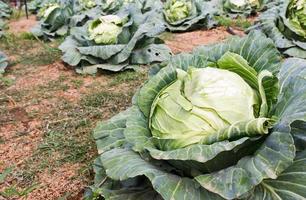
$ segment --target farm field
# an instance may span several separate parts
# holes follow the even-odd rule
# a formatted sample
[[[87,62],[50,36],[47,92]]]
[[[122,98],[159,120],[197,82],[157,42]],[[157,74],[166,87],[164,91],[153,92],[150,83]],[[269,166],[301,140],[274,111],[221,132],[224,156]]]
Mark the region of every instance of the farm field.
[[[5,75],[1,79],[1,141],[1,166],[0,171],[11,170],[11,175],[7,177],[5,182],[1,183],[3,194],[10,198],[49,199],[79,199],[83,196],[84,188],[92,182],[92,163],[97,154],[92,136],[92,132],[98,121],[108,119],[131,105],[131,99],[138,87],[142,85],[147,76],[148,67],[135,72],[129,71],[118,74],[104,72],[95,76],[85,75],[79,75],[60,61],[61,53],[57,48],[62,39],[45,44],[30,37],[26,34],[35,23],[35,17],[31,15],[29,21],[24,16],[9,23],[12,31],[9,36],[1,39],[0,49],[8,55],[11,65]],[[179,34],[165,34],[166,42],[175,53],[190,52],[194,46],[221,41],[232,35],[222,27],[217,29]]]
[[[267,1],[257,6],[249,4],[238,8],[231,1],[175,0],[160,1],[142,0],[132,2],[121,0],[109,5],[103,0],[80,0],[76,1],[54,0],[33,0],[28,6],[30,14],[27,19],[24,11],[0,0],[0,200],[14,199],[35,200],[92,200],[96,199],[117,200],[123,199],[140,200],[187,200],[258,199],[301,200],[306,198],[305,188],[306,172],[306,103],[306,30],[305,21],[306,0],[291,0]],[[291,32],[277,32],[272,19],[279,17],[276,10],[282,11],[286,5],[288,16],[295,24],[284,23]],[[174,4],[179,11],[172,11]]]

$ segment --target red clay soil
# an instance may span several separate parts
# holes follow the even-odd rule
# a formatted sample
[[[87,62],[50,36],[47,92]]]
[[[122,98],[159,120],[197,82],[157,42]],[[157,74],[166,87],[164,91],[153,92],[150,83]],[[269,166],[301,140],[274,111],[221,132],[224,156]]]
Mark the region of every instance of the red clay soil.
[[[226,28],[220,27],[215,29],[209,30],[201,30],[190,32],[176,34],[174,35],[173,33],[173,38],[168,38],[170,39],[166,40],[166,44],[170,47],[173,53],[176,54],[182,52],[191,52],[193,48],[200,45],[204,45],[211,44],[222,41],[231,36],[233,36],[228,32],[227,32]],[[236,30],[233,31],[238,35],[243,35],[243,32]]]
[[[66,68],[61,62],[56,62],[50,65],[28,68],[22,76],[11,74],[8,77],[15,79],[15,84],[7,88],[4,92],[7,99],[7,105],[8,114],[4,116],[0,116],[0,138],[5,142],[0,144],[0,174],[5,169],[13,166],[15,168],[22,168],[43,140],[43,128],[44,118],[48,116],[48,113],[55,109],[63,98],[73,103],[78,102],[81,95],[88,92],[86,87],[96,82],[100,85],[105,85],[109,82],[109,78],[105,76],[94,77],[92,76],[83,77],[84,84],[80,88],[76,89],[72,87],[65,91],[45,91],[54,98],[49,98],[41,100],[38,104],[34,103],[30,103],[25,99],[16,103],[15,100],[6,94],[16,90],[21,92],[25,89],[31,89],[27,92],[32,93],[31,88],[35,89],[40,86],[47,84],[58,79],[60,75],[70,77],[62,82],[69,84],[71,80],[78,79],[80,76],[75,73],[74,70]],[[54,200],[59,198],[68,193],[71,195],[68,199],[82,199],[79,193],[83,194],[83,190],[87,185],[79,179],[74,179],[78,170],[82,167],[77,164],[73,164],[69,163],[57,168],[51,173],[47,170],[35,175],[36,179],[39,183],[39,187],[33,191],[26,197],[19,198],[21,199],[34,200]],[[7,182],[0,184],[0,190],[7,187],[17,180],[8,180]],[[18,71],[22,69],[18,65],[9,69],[9,71]],[[37,94],[34,91],[33,94],[27,94],[31,99],[35,100]],[[29,115],[36,112],[37,117],[34,118]]]
[[[30,15],[28,20],[26,17],[23,17],[17,20],[13,20],[9,22],[9,32],[16,34],[18,34],[24,32],[29,32],[37,23],[36,17],[35,15]]]

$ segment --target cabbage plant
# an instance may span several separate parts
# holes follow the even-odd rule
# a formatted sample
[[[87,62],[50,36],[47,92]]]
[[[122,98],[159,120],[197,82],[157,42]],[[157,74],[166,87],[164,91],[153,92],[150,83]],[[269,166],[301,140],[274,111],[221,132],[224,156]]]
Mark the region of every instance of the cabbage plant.
[[[9,18],[12,12],[12,10],[10,6],[6,3],[5,2],[0,0],[0,18]]]
[[[71,4],[69,3],[65,4],[55,3],[48,3],[50,4],[46,4],[38,11],[38,16],[40,19],[39,23],[30,31],[37,37],[42,37],[46,39],[52,39],[58,36],[63,36],[67,34],[69,29],[70,18],[71,18],[73,14],[73,10]]]
[[[3,52],[0,51],[0,75],[5,72],[6,67],[7,69],[8,64],[8,60],[6,56]]]
[[[56,0],[33,0],[29,2],[28,1],[27,5],[29,12],[34,13],[34,14],[38,13],[39,10],[44,7],[44,5],[48,4],[55,3],[58,1]]]
[[[223,4],[223,8],[227,14],[240,14],[248,16],[249,15],[256,12],[256,11],[260,9],[262,4],[262,0],[224,0]]]
[[[133,67],[134,64],[146,64],[156,62],[161,62],[169,58],[171,53],[170,50],[157,36],[164,31],[165,27],[163,25],[155,16],[155,11],[149,12],[143,14],[139,8],[133,4],[122,8],[118,14],[112,15],[101,16],[89,21],[84,25],[80,27],[73,27],[70,32],[70,34],[63,43],[59,47],[64,54],[62,58],[66,63],[77,68],[77,72],[82,73],[96,73],[98,68],[111,71],[119,71]]]
[[[180,32],[190,30],[197,28],[210,28],[215,25],[212,19],[214,15],[219,12],[215,4],[201,0],[167,0],[163,6],[163,19],[168,29],[173,32]]]
[[[260,15],[258,24],[260,29],[269,37],[275,42],[275,44],[285,55],[295,57],[306,58],[306,0],[284,0],[280,5],[272,7],[268,10]]]
[[[109,120],[98,124],[94,132],[99,155],[95,162],[94,169],[96,174],[95,185],[91,187],[93,197],[101,196],[107,199],[194,200],[249,199],[305,199],[306,171],[306,142],[305,138],[306,124],[306,61],[299,59],[289,59],[282,63],[280,54],[271,41],[259,32],[252,32],[244,38],[234,37],[223,43],[199,47],[190,54],[178,54],[169,61],[152,68],[149,79],[134,96],[132,107]]]
[[[90,0],[95,2],[95,6],[91,8],[84,8],[80,2],[82,1],[75,1],[74,4],[74,15],[71,19],[70,23],[70,27],[81,26],[83,26],[87,21],[95,19],[97,16],[102,15],[115,15],[123,9],[130,4],[132,4],[138,8],[143,13],[153,10],[153,9],[156,10],[161,7],[161,5],[160,1],[152,0],[95,0],[97,1],[92,0]]]

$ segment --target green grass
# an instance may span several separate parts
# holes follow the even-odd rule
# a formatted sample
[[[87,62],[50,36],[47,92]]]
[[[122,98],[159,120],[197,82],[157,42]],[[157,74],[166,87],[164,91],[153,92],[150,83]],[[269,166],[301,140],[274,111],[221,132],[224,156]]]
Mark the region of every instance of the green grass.
[[[24,9],[18,10],[20,9],[13,9],[13,11],[10,17],[11,20],[17,20],[21,18],[21,17],[25,17],[26,15],[25,10]]]
[[[248,19],[240,17],[236,19],[232,19],[228,17],[222,16],[215,16],[215,20],[217,21],[219,25],[227,27],[236,27],[240,28],[245,29],[249,28],[252,24]]]
[[[61,51],[57,48],[63,39],[61,38],[49,43],[44,43],[37,38],[36,38],[30,33],[23,32],[18,35],[12,34],[7,34],[0,39],[0,49],[4,50],[7,54],[15,57],[15,61],[9,64],[14,65],[19,64],[27,66],[38,66],[51,64],[60,59],[61,55]]]
[[[5,77],[4,77],[0,75],[0,88],[3,87],[8,87],[12,86],[15,82],[15,80],[11,78]]]
[[[25,197],[29,194],[34,190],[39,187],[39,185],[35,183],[27,187],[19,190],[17,185],[12,185],[0,192],[0,195],[6,198],[10,198],[21,197]]]
[[[84,80],[80,79],[74,79],[70,81],[72,82],[71,83],[74,88],[78,89],[82,86],[84,85]]]
[[[109,82],[109,86],[115,86],[124,83],[129,84],[127,83],[143,81],[145,79],[146,75],[146,73],[142,71],[127,71],[118,74],[114,74],[110,83]]]
[[[160,39],[165,40],[173,40],[171,39],[175,38],[175,34],[174,34],[170,32],[166,32],[162,33],[159,37]]]
[[[48,82],[48,83],[44,85],[40,85],[39,88],[40,92],[44,93],[54,91],[66,91],[71,87],[64,81],[69,78],[65,77],[67,76],[61,75],[55,80],[52,80]]]
[[[44,140],[40,146],[39,144],[38,154],[42,155],[44,154],[48,156],[48,157],[53,155],[55,153],[59,153],[59,159],[56,161],[59,166],[63,163],[68,163],[66,162],[72,163],[83,162],[87,160],[87,155],[88,149],[88,145],[92,142],[88,141],[84,143],[72,134],[68,134],[64,132],[58,132],[50,131],[45,134],[44,139]],[[81,121],[83,122],[79,122],[79,126],[86,126],[87,121]]]

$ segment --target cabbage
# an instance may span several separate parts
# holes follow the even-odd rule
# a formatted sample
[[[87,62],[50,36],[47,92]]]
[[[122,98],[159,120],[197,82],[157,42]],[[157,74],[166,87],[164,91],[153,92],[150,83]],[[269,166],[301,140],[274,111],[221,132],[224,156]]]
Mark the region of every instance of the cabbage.
[[[59,4],[61,3],[54,3],[44,4],[44,7],[40,10],[38,15],[40,19],[39,23],[34,27],[33,27],[31,31],[35,36],[45,38],[43,39],[49,40],[59,36],[63,36],[67,34],[68,32],[70,20],[73,14],[73,11],[72,6],[70,2]]]
[[[287,16],[291,27],[295,33],[302,37],[306,39],[306,0],[292,0],[288,6],[287,11]]]
[[[163,6],[163,15],[161,20],[163,20],[169,31],[174,32],[179,32],[188,31],[199,28],[212,28],[216,23],[212,20],[214,15],[216,15],[219,11],[216,5],[212,2],[208,2],[201,0],[167,0]]]
[[[96,6],[97,6],[96,2],[93,0],[79,0],[81,5],[86,9],[90,9],[95,7]]]
[[[282,200],[305,199],[306,171],[306,142],[305,138],[306,126],[306,60],[294,58],[283,61],[273,42],[257,30],[242,38],[234,37],[223,43],[199,47],[190,54],[183,53],[175,56],[169,61],[153,67],[149,78],[134,96],[132,106],[109,120],[98,124],[94,132],[99,156],[94,163],[95,183],[91,188],[95,196],[99,195],[106,199],[185,200],[220,200],[227,199],[258,200],[275,199]]]
[[[63,61],[76,68],[78,73],[87,74],[94,74],[100,69],[117,72],[127,69],[134,69],[137,64],[147,64],[155,62],[161,62],[170,58],[171,52],[161,39],[156,37],[165,30],[164,24],[156,17],[156,11],[154,10],[143,13],[134,3],[125,6],[114,15],[96,16],[95,19],[87,21],[84,25],[72,27],[70,30],[70,34],[59,47],[63,54]]]
[[[116,44],[118,35],[122,32],[122,25],[124,24],[124,20],[119,17],[115,15],[109,15],[101,17],[98,19],[94,20],[90,23],[88,27],[89,37],[90,39],[95,41],[96,44]]]
[[[192,4],[190,0],[169,0],[165,5],[164,11],[166,19],[171,23],[176,22],[183,19],[187,18],[190,14],[191,16],[191,10]]]
[[[160,93],[154,102],[152,107],[151,128],[152,134],[155,138],[162,139],[170,139],[175,140],[174,144],[176,148],[181,148],[199,142],[204,136],[229,127],[230,125],[241,122],[255,119],[253,106],[259,103],[257,95],[249,85],[238,75],[227,70],[212,68],[209,67],[201,69],[191,68],[188,72],[178,69],[178,79]]]
[[[259,0],[224,0],[223,7],[223,8],[227,14],[242,14],[247,16],[250,15],[250,14],[260,10],[263,6],[264,5],[263,1]]]
[[[282,51],[284,55],[292,57],[306,58],[306,0],[283,0],[279,4],[272,7],[260,15],[255,28],[260,27],[258,28],[274,41],[276,46]]]

